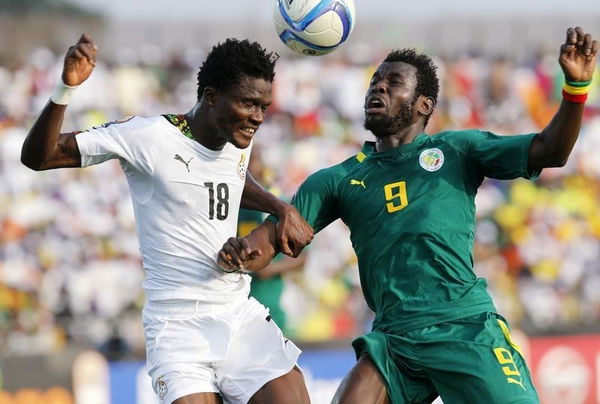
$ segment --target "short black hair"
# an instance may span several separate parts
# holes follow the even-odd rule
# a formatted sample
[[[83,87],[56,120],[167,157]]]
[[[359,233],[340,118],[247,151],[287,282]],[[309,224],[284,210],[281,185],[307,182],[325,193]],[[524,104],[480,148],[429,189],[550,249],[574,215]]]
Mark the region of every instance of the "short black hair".
[[[415,90],[415,99],[419,95],[433,98],[436,105],[439,91],[439,80],[437,76],[437,67],[431,58],[427,54],[420,53],[413,48],[406,48],[404,49],[397,49],[390,52],[383,62],[401,62],[409,64],[413,66],[417,69],[416,78],[417,76],[417,84]],[[428,121],[430,116],[426,118],[425,125]]]
[[[197,76],[198,86],[198,100],[201,100],[205,87],[212,87],[218,90],[227,90],[239,83],[240,79],[244,75],[255,78],[262,78],[268,81],[272,82],[275,76],[274,67],[279,56],[273,52],[268,52],[258,43],[247,40],[240,40],[228,37],[225,41],[214,46],[207,56],[199,71]]]

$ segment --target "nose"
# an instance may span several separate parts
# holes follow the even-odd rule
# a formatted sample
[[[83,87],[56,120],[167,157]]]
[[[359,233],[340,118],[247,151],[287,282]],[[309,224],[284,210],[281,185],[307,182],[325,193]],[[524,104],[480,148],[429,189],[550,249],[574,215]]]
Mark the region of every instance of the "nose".
[[[378,80],[372,87],[372,92],[377,93],[385,93],[387,90],[387,88],[385,80]]]
[[[261,108],[257,108],[250,116],[250,120],[253,125],[260,126],[264,121],[265,114],[263,110]]]

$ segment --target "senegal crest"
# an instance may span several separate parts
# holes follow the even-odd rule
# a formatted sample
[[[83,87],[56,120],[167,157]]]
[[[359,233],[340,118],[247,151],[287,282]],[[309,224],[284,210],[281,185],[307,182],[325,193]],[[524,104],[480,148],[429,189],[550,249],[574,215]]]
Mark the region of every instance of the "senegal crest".
[[[438,171],[442,166],[444,162],[444,155],[441,150],[436,148],[427,149],[420,153],[419,162],[422,168],[430,172]]]

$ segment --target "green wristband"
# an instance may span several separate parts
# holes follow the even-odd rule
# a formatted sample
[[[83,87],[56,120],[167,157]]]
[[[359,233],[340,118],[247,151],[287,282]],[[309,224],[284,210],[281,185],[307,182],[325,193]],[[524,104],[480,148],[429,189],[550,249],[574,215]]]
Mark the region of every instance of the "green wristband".
[[[566,84],[567,84],[574,87],[584,87],[589,86],[592,82],[592,80],[586,81],[572,81],[565,79]]]

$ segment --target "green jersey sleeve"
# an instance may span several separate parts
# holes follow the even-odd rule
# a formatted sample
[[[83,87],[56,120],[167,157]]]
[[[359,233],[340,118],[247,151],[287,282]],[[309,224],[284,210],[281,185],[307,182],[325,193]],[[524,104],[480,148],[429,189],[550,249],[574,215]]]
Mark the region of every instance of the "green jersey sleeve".
[[[304,181],[291,199],[291,203],[298,211],[302,216],[313,228],[316,233],[321,230],[340,217],[337,207],[337,185],[339,181],[344,175],[344,168],[340,164],[319,171],[311,175]],[[266,219],[276,223],[277,217],[271,215]]]
[[[531,134],[504,136],[494,134],[486,131],[473,130],[462,132],[464,135],[463,144],[467,158],[472,159],[486,177],[498,179],[513,179],[519,177],[530,179],[535,179],[541,173],[538,171],[529,172],[528,168],[528,156],[531,143],[536,134]]]
[[[315,233],[321,230],[340,217],[336,207],[337,201],[336,194],[337,178],[335,166],[330,168],[321,170],[310,176],[306,179],[292,198],[291,203],[314,229]]]

